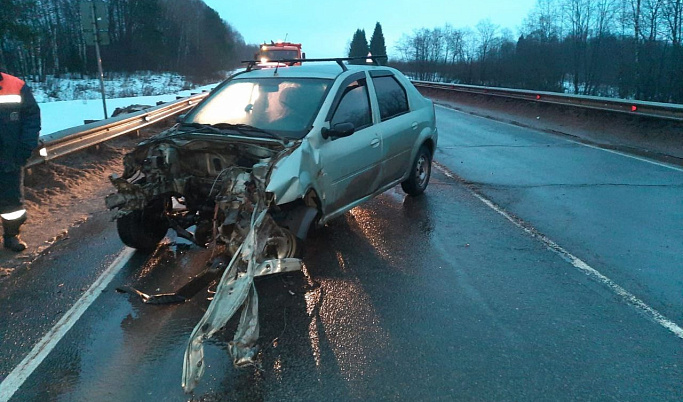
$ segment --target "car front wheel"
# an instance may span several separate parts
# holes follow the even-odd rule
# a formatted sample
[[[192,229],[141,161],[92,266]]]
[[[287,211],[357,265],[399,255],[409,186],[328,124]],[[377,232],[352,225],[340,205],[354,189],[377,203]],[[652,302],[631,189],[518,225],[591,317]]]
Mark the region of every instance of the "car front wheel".
[[[140,250],[153,250],[164,237],[169,228],[169,224],[163,212],[160,208],[147,208],[143,210],[136,210],[117,219],[117,230],[120,238],[125,245]]]
[[[429,181],[431,173],[431,153],[426,145],[422,145],[417,154],[415,159],[412,164],[410,174],[407,180],[401,183],[402,188],[407,195],[416,196],[422,194],[425,190]]]

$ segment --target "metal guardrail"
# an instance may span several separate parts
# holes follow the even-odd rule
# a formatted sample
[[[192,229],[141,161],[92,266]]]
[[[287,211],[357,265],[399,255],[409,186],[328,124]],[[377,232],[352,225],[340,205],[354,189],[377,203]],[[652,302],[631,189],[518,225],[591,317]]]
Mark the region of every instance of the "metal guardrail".
[[[412,81],[416,87],[441,91],[451,91],[506,98],[518,99],[533,102],[549,103],[564,106],[621,113],[637,116],[644,116],[677,121],[683,121],[683,105],[607,98],[591,96],[575,95],[547,92],[466,85],[440,83],[421,81]]]
[[[207,91],[141,111],[91,123],[59,131],[40,137],[42,145],[38,146],[39,151],[32,156],[27,163],[26,167],[34,166],[81,150],[125,134],[130,133],[192,108],[209,94]]]
[[[125,134],[133,132],[191,108],[207,96],[207,91],[141,111],[63,130],[40,137],[41,143],[39,154],[34,154],[27,163],[26,167],[34,166],[81,150]],[[625,113],[636,116],[644,116],[677,121],[683,121],[683,105],[606,98],[590,96],[573,95],[548,92],[453,84],[448,84],[414,80],[415,87],[440,91],[449,91],[516,99],[603,111]]]

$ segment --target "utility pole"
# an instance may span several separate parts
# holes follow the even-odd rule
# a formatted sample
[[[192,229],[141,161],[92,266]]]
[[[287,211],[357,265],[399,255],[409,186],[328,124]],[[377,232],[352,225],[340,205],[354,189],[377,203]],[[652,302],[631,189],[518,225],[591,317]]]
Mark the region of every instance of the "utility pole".
[[[95,47],[97,61],[104,114],[104,119],[108,118],[102,63],[100,49],[100,45],[108,45],[110,42],[108,28],[108,17],[107,4],[100,0],[84,0],[80,3],[81,19],[86,45],[94,45]]]

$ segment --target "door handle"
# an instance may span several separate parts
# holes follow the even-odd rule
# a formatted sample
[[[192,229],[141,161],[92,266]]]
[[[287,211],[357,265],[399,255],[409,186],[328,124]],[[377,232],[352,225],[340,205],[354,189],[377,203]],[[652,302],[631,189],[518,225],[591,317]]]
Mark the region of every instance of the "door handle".
[[[379,146],[380,142],[380,140],[376,138],[377,139],[373,139],[370,144],[371,146],[371,147],[375,148]]]
[[[415,131],[418,127],[418,123],[417,122],[413,122],[411,126]]]

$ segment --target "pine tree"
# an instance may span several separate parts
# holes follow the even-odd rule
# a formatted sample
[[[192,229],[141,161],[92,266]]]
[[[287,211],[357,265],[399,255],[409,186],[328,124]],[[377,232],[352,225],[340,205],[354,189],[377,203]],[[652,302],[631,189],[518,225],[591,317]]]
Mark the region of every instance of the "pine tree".
[[[369,47],[370,51],[373,56],[385,56],[387,55],[384,36],[383,35],[381,24],[377,22],[373,33],[371,38]],[[387,62],[387,58],[383,58],[376,61],[381,65],[385,65]]]
[[[357,29],[350,44],[348,56],[351,57],[366,57],[369,49],[365,33],[365,31],[361,29]],[[363,60],[357,60],[350,63],[353,64],[363,64],[366,62]]]

